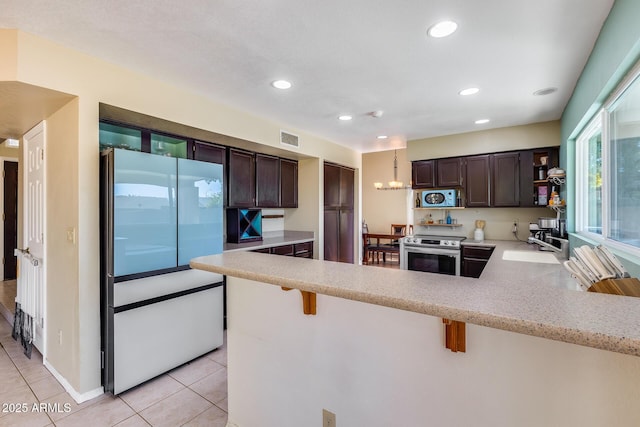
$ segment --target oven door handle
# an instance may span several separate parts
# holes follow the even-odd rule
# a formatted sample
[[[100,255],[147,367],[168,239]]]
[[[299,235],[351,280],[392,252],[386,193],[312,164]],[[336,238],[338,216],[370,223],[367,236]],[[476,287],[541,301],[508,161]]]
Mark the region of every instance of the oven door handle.
[[[460,257],[460,250],[451,249],[429,248],[413,247],[409,247],[405,246],[404,252],[410,252],[423,254],[444,255],[456,257]]]

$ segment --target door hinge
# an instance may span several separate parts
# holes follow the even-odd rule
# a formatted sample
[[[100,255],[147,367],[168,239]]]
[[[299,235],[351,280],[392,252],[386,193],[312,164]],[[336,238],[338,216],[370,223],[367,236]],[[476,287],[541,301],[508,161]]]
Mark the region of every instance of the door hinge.
[[[44,149],[42,149],[41,152],[41,160],[44,160]]]
[[[5,263],[5,258],[3,255],[2,262],[3,266]]]
[[[103,370],[105,366],[104,365],[104,351],[101,351],[101,367]]]

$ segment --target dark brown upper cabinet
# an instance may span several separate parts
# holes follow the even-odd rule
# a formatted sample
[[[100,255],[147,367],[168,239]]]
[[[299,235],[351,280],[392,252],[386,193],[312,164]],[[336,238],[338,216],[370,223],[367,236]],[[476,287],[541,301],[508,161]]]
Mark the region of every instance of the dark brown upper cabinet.
[[[491,206],[496,207],[518,207],[520,204],[520,188],[519,181],[520,157],[518,152],[510,152],[506,153],[500,153],[491,155],[491,169],[492,173],[491,184]]]
[[[436,183],[436,187],[458,187],[463,185],[463,176],[462,172],[463,158],[459,157],[454,158],[440,159],[437,160],[436,174],[437,178]]]
[[[254,153],[239,150],[231,148],[228,151],[227,167],[228,193],[228,207],[247,208],[255,207],[255,157]]]
[[[256,154],[255,159],[256,191],[256,206],[267,208],[277,208],[280,204],[280,158],[261,154]]]
[[[325,208],[353,209],[354,205],[354,181],[355,173],[353,169],[343,167],[325,163],[324,166],[324,204]]]
[[[490,155],[468,156],[465,161],[466,167],[466,184],[465,188],[466,202],[466,207],[490,207],[489,191],[490,177]]]
[[[341,200],[340,191],[341,167],[324,163],[324,207],[340,207]]]
[[[423,160],[421,161],[416,161],[412,162],[412,188],[416,189],[425,188],[431,188],[435,187],[435,160]]]
[[[298,204],[298,163],[295,161],[284,159],[279,159],[280,163],[280,206],[284,208],[297,208]]]
[[[193,150],[193,159],[196,160],[203,161],[211,163],[222,164],[225,170],[226,168],[226,148],[212,144],[204,142],[194,141]]]
[[[354,170],[345,168],[341,168],[340,175],[340,208],[346,208],[353,209],[354,205]]]

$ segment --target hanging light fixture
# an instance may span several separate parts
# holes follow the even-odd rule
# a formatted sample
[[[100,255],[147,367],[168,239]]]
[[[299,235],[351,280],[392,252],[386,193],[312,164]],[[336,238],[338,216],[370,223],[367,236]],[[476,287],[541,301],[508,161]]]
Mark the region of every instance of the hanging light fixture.
[[[394,150],[393,177],[393,181],[388,182],[388,187],[384,187],[381,182],[375,182],[374,187],[378,190],[399,190],[403,189],[412,188],[409,186],[405,186],[403,182],[398,180],[398,173],[397,150]]]

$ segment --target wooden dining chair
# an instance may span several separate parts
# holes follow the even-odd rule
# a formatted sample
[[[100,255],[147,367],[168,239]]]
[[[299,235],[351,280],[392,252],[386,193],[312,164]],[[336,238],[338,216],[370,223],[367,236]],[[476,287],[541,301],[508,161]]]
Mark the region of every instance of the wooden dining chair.
[[[367,264],[375,262],[376,255],[379,258],[378,246],[371,243],[371,239],[364,236],[369,233],[368,226],[367,224],[363,224],[362,232],[363,234],[363,244],[364,248],[363,253],[363,264]]]
[[[393,239],[388,246],[388,250],[383,253],[383,261],[387,252],[391,261],[394,254],[398,255],[398,263],[399,261],[399,249],[400,243],[398,239]],[[390,234],[396,236],[400,237],[405,236],[406,224],[391,224],[391,230]]]
[[[404,236],[405,234],[406,228],[406,224],[391,224],[391,233],[389,233],[393,235]]]

